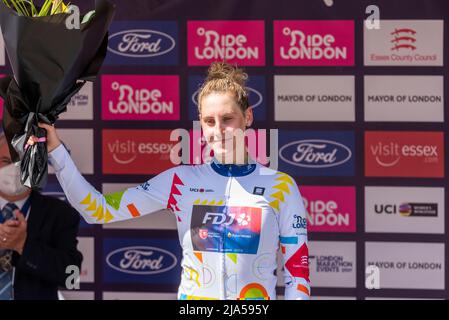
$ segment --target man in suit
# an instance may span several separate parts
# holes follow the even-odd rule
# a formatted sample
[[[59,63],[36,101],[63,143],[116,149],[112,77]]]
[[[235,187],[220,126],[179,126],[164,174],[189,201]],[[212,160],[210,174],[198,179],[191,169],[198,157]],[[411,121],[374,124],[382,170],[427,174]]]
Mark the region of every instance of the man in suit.
[[[4,135],[0,133],[0,300],[56,300],[58,287],[66,287],[67,274],[66,270],[68,266],[74,265],[81,269],[82,255],[77,249],[77,239],[79,220],[79,214],[69,205],[61,200],[43,195],[21,185],[20,180],[20,168],[12,164],[7,143]]]

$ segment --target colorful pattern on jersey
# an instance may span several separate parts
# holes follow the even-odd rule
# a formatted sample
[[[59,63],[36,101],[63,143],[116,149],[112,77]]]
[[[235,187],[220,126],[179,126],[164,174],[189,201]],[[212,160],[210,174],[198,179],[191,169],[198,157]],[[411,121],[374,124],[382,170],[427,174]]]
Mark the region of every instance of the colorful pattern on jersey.
[[[167,208],[177,216],[177,228],[183,255],[181,281],[178,292],[179,299],[276,299],[277,278],[275,274],[277,267],[277,253],[280,249],[284,271],[285,299],[308,299],[310,294],[306,213],[299,190],[294,180],[284,173],[264,168],[260,164],[239,166],[214,163],[194,166],[178,166],[165,171],[136,187],[104,196],[90,185],[80,174],[64,147],[60,146],[48,155],[58,179],[69,201],[89,223],[107,223],[136,218]]]

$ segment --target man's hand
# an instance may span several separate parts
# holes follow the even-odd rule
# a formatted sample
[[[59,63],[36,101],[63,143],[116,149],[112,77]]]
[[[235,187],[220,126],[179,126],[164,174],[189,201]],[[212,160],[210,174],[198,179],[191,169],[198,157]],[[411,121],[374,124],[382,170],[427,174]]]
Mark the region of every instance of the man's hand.
[[[21,255],[24,247],[27,235],[27,222],[23,214],[17,209],[14,213],[18,220],[9,220],[2,224],[0,224],[0,249],[6,249],[13,250],[17,252]]]

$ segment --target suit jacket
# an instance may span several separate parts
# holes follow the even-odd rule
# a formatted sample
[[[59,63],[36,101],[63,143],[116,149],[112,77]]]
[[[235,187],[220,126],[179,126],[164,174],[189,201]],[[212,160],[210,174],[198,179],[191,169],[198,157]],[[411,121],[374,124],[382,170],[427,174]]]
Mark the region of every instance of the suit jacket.
[[[65,273],[68,265],[76,265],[81,271],[82,255],[77,249],[77,237],[80,218],[78,213],[68,204],[58,199],[43,195],[35,191],[31,192],[31,206],[27,226],[27,236],[22,255],[14,251],[12,262],[15,267],[14,282],[14,300],[57,300],[58,286],[66,287],[66,280],[69,275]]]

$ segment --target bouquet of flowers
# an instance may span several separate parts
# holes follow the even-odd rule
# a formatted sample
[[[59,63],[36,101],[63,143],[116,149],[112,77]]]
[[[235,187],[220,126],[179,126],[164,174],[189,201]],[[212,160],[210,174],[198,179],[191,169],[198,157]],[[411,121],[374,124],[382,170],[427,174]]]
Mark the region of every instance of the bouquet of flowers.
[[[48,173],[46,141],[46,130],[37,126],[40,121],[51,125],[57,120],[60,113],[65,112],[72,97],[79,91],[86,81],[93,81],[100,69],[107,52],[108,30],[115,11],[115,6],[106,0],[95,0],[95,9],[82,16],[76,14],[75,7],[60,0],[46,0],[40,7],[32,0],[0,0],[0,22],[8,58],[14,75],[0,79],[0,95],[4,100],[3,130],[8,141],[12,160],[21,166],[21,183],[33,189],[40,189],[45,186]],[[31,136],[38,137],[32,147],[26,143]],[[79,23],[70,23],[75,17],[79,18]]]

